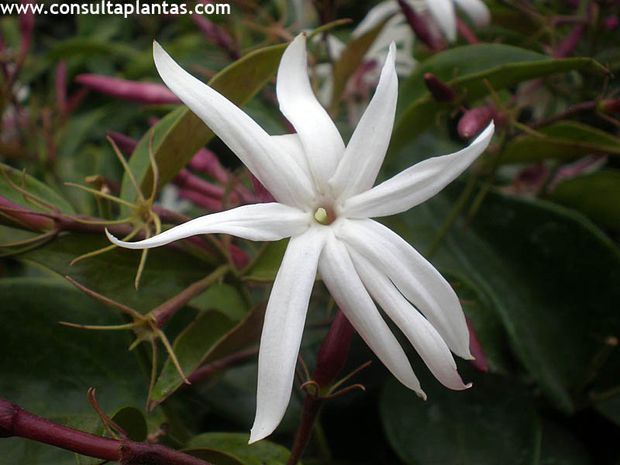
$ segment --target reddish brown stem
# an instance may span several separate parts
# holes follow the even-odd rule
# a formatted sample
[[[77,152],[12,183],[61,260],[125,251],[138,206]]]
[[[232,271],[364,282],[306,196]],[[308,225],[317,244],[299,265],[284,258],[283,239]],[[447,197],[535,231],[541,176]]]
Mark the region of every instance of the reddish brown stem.
[[[291,453],[287,462],[287,465],[296,465],[299,461],[311,437],[314,425],[321,407],[323,403],[323,399],[311,395],[307,395],[304,401],[301,420],[297,430]]]
[[[114,461],[124,465],[137,465],[141,464],[160,465],[210,465],[209,463],[195,457],[155,444],[133,442],[125,439],[119,440],[102,437],[57,424],[35,415],[4,399],[0,399],[0,437],[19,437],[29,439],[57,447],[83,455],[107,461]]]

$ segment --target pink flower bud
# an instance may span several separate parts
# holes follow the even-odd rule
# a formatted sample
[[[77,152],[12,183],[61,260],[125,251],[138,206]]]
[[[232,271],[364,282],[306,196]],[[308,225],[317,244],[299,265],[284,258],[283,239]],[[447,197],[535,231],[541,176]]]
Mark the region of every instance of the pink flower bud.
[[[193,170],[204,173],[212,177],[222,183],[227,183],[229,179],[229,174],[225,168],[223,168],[216,155],[211,151],[205,148],[198,151],[191,160],[189,165]]]
[[[316,367],[313,378],[319,385],[322,388],[328,387],[336,378],[346,363],[354,331],[350,323],[341,311],[338,312],[331,325],[330,329],[323,342],[319,350],[317,357]]]
[[[582,38],[586,28],[585,24],[579,24],[574,26],[572,30],[569,34],[564,40],[560,42],[553,52],[553,56],[556,58],[563,58],[571,55],[579,44],[579,43]]]
[[[470,350],[474,358],[471,362],[474,367],[483,372],[487,372],[489,369],[488,362],[482,348],[473,325],[469,319],[467,319],[467,323],[470,335]]]
[[[620,24],[620,20],[618,16],[609,16],[605,18],[604,17],[603,23],[605,28],[609,31],[613,31],[618,28]]]
[[[52,229],[54,226],[54,220],[44,216],[31,213],[30,211],[4,197],[0,196],[0,211],[6,216],[14,219],[16,223],[23,225],[34,231],[44,231]]]
[[[400,7],[407,21],[411,27],[416,37],[427,46],[430,50],[435,51],[441,50],[445,46],[442,40],[435,36],[429,27],[427,22],[421,15],[417,14],[411,6],[404,0],[397,0]]]
[[[490,106],[484,106],[475,108],[465,111],[458,123],[457,130],[460,137],[465,140],[469,140],[477,135],[485,128],[486,128],[496,115],[495,109]]]
[[[607,113],[620,113],[620,98],[615,98],[617,99],[610,99],[604,100],[599,103],[599,108],[602,112]]]
[[[97,92],[102,93],[123,100],[145,104],[173,104],[180,103],[179,99],[164,85],[153,83],[132,81],[93,74],[82,74],[75,77],[75,82]]]
[[[175,176],[174,182],[178,187],[182,189],[195,191],[203,195],[208,196],[221,201],[225,193],[223,188],[215,186],[207,181],[196,176],[186,169],[182,169],[176,177]]]
[[[179,195],[180,197],[190,201],[195,205],[201,208],[212,211],[222,211],[223,207],[221,200],[215,199],[195,191],[186,189],[179,189]]]
[[[438,78],[435,74],[431,73],[424,73],[424,81],[429,91],[433,97],[437,102],[442,102],[447,103],[456,101],[457,96],[454,90],[444,82]]]
[[[191,18],[201,31],[207,40],[224,50],[232,60],[237,60],[240,56],[236,42],[227,31],[203,16],[199,15],[192,15]]]
[[[35,24],[35,20],[33,11],[29,8],[27,8],[24,13],[20,13],[19,18],[19,26],[21,37],[20,54],[22,58],[26,55],[30,47],[33,32]],[[22,5],[32,5],[34,2],[31,0],[21,0]]]

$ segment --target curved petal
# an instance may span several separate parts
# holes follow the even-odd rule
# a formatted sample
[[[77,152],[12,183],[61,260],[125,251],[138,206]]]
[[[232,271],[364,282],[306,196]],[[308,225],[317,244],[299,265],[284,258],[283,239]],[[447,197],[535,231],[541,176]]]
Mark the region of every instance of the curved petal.
[[[458,297],[450,285],[432,265],[408,243],[388,228],[372,220],[349,220],[338,231],[338,237],[364,256],[390,278],[403,295],[421,311],[437,330],[453,352],[461,357],[468,359],[472,358],[469,348],[469,333],[466,322]]]
[[[324,282],[337,304],[362,338],[375,354],[400,382],[417,393],[422,398],[427,399],[402,348],[383,319],[358,276],[345,245],[330,233],[319,262],[319,271]]]
[[[354,132],[347,146],[343,157],[329,183],[335,195],[345,198],[371,188],[374,183],[386,153],[393,128],[398,91],[398,79],[396,73],[395,64],[396,46],[392,41],[376,91]]]
[[[433,326],[407,301],[390,280],[363,256],[350,247],[349,251],[357,270],[365,286],[375,300],[390,318],[397,325],[412,344],[432,373],[445,386],[454,390],[461,390],[469,388],[471,384],[464,384],[457,370],[457,366],[447,345]]]
[[[401,10],[396,0],[388,0],[380,3],[371,9],[357,27],[356,27],[352,33],[353,38],[359,37],[368,32],[390,17],[400,12]]]
[[[453,0],[426,0],[426,4],[431,15],[438,25],[442,32],[450,42],[455,41],[457,36],[456,23],[456,17],[454,9]]]
[[[126,242],[119,240],[106,230],[107,235],[109,240],[118,246],[130,249],[144,249],[162,246],[174,241],[201,234],[214,233],[220,233],[229,234],[246,239],[258,241],[275,241],[301,233],[307,229],[313,221],[311,215],[298,209],[277,203],[264,203],[241,206],[233,209],[196,218],[152,237],[138,242]]]
[[[491,17],[490,11],[484,2],[480,0],[454,0],[457,6],[466,13],[469,18],[478,26],[481,27],[486,25],[490,23]]]
[[[351,218],[363,218],[388,216],[405,211],[427,200],[435,195],[456,178],[486,149],[490,142],[494,131],[494,124],[491,123],[468,147],[452,154],[432,158],[422,161],[369,190],[346,200],[342,207],[342,214]]]
[[[182,69],[161,47],[158,43],[154,42],[153,49],[155,64],[160,75],[168,87],[235,153],[248,168],[274,196],[279,201],[286,204],[300,207],[309,204],[314,194],[310,178],[298,166],[282,163],[285,158],[266,132],[243,111],[223,96]]]
[[[308,163],[310,169],[316,185],[323,186],[335,170],[344,150],[344,144],[340,134],[331,118],[319,102],[312,89],[308,75],[306,45],[306,35],[302,33],[295,38],[287,48],[283,55],[278,72],[276,86],[277,96],[281,111],[295,128],[301,140]]]
[[[281,149],[282,153],[286,155],[288,159],[294,161],[304,172],[309,172],[309,169],[301,141],[297,134],[285,134],[281,135],[271,136],[271,138]]]
[[[271,434],[281,421],[289,402],[293,385],[295,369],[309,301],[316,275],[317,265],[325,240],[326,228],[312,228],[303,234],[291,239],[274,283],[266,311],[259,351],[257,401],[256,417],[251,431],[250,444]]]

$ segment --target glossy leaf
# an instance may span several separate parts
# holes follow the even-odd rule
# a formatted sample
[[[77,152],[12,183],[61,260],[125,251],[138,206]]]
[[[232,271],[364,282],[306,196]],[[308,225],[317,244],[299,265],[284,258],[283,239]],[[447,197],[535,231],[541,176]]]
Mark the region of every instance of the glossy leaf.
[[[584,175],[560,183],[553,191],[550,196],[553,201],[575,209],[584,214],[600,225],[616,230],[620,230],[620,205],[618,201],[620,197],[620,170],[606,170]]]
[[[286,448],[269,441],[264,440],[254,444],[248,445],[249,435],[234,433],[207,433],[195,437],[190,440],[186,447],[190,453],[208,459],[216,460],[219,456],[216,454],[223,454],[229,457],[229,460],[235,460],[232,463],[243,465],[282,465],[286,464],[290,453]]]
[[[559,463],[584,465],[590,463],[582,447],[567,433],[541,423],[535,410],[533,400],[527,390],[516,382],[498,378],[490,375],[479,375],[470,390],[459,392],[449,391],[433,383],[424,384],[430,400],[424,403],[411,392],[393,380],[388,383],[381,396],[380,409],[383,426],[391,446],[405,464],[426,465],[441,463],[457,463],[463,465],[494,465],[500,463],[510,465],[532,465],[542,463]]]
[[[96,415],[86,400],[86,393],[89,387],[97,388],[97,397],[105,411],[110,411],[123,406],[143,407],[147,378],[134,354],[127,350],[130,340],[126,333],[86,331],[60,326],[59,321],[87,321],[94,324],[117,324],[121,321],[110,312],[67,284],[57,279],[18,278],[0,280],[0,294],[2,298],[2,308],[0,312],[0,352],[11,355],[0,357],[0,396],[16,403],[38,414],[59,422],[90,431],[97,430],[99,423]],[[76,463],[74,454],[18,438],[0,440],[0,465],[28,465],[48,463],[71,465]]]
[[[562,121],[541,129],[538,135],[527,134],[513,139],[501,155],[501,163],[528,163],[550,159],[569,160],[590,154],[599,154],[620,155],[620,139],[608,133],[587,125],[570,121]]]
[[[59,194],[48,186],[35,178],[21,171],[0,163],[0,196],[6,198],[12,202],[30,210],[41,212],[46,210],[37,203],[11,186],[4,177],[1,172],[6,173],[11,182],[36,197],[52,205],[62,212],[69,214],[76,213],[70,203]]]
[[[148,311],[172,297],[194,282],[208,275],[213,269],[210,265],[189,255],[170,248],[159,248],[150,251],[139,289],[134,289],[133,282],[140,257],[139,252],[117,249],[79,262],[71,267],[70,262],[80,255],[108,246],[109,242],[103,235],[69,234],[58,238],[44,247],[33,250],[19,256],[20,259],[35,263],[62,276],[70,276],[81,284],[104,295],[112,298],[140,311]],[[85,324],[90,322],[84,320],[80,321]]]
[[[219,312],[213,311],[201,312],[195,320],[181,332],[174,342],[174,351],[184,372],[188,376],[199,367],[205,363],[216,360],[256,344],[259,340],[264,312],[264,305],[253,310],[240,322],[231,319]],[[152,391],[151,400],[156,403],[162,402],[184,384],[172,362],[167,360]]]

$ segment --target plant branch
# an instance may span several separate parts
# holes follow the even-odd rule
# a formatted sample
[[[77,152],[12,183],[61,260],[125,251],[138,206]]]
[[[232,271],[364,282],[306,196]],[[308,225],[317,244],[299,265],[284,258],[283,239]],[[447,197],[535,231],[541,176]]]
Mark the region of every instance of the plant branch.
[[[209,463],[197,458],[175,450],[156,444],[141,443],[123,439],[118,440],[98,436],[54,423],[44,418],[35,415],[4,399],[0,399],[0,437],[19,437],[33,440],[87,456],[107,461],[116,461],[123,465],[138,465],[147,463],[151,465],[210,465]]]

